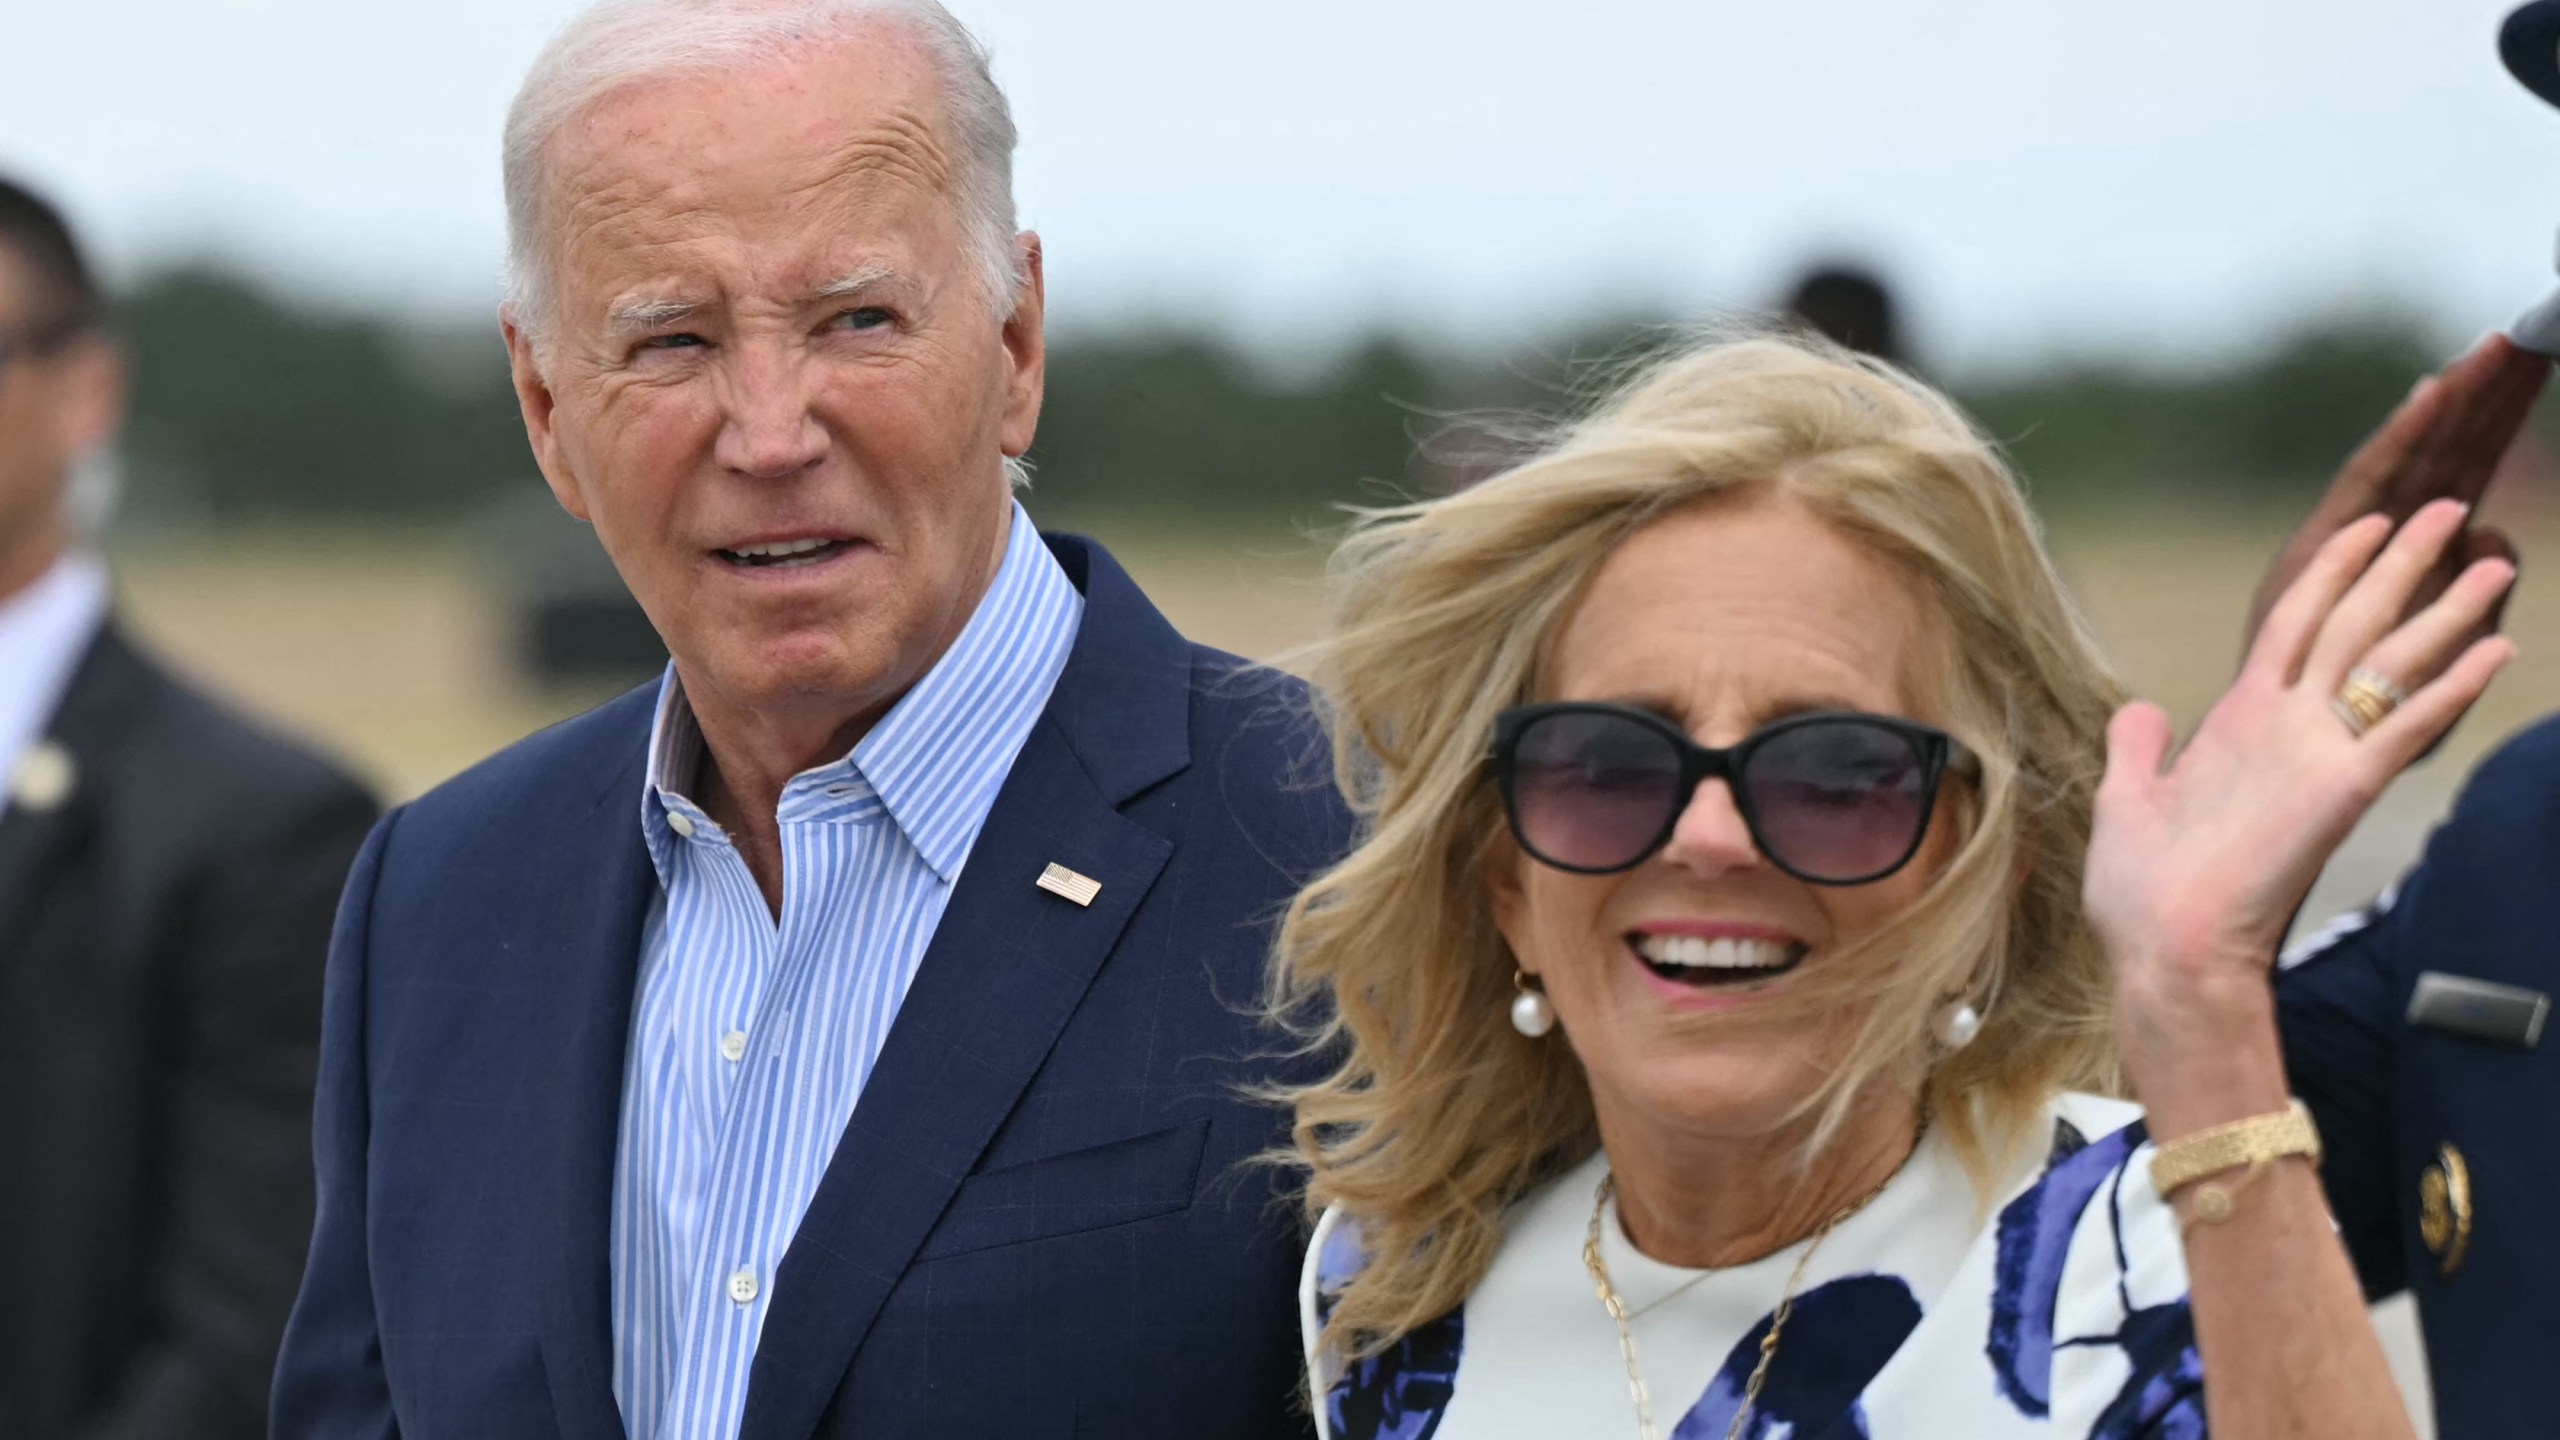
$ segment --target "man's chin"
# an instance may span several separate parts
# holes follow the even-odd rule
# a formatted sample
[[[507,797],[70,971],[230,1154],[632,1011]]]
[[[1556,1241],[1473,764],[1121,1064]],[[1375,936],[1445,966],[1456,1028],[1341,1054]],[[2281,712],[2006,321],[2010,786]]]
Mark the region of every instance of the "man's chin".
[[[728,644],[701,658],[701,663],[677,663],[697,712],[706,702],[744,712],[779,717],[834,717],[839,724],[862,718],[866,711],[881,710],[912,684],[912,677],[899,679],[896,652],[828,629],[773,636],[750,644]]]

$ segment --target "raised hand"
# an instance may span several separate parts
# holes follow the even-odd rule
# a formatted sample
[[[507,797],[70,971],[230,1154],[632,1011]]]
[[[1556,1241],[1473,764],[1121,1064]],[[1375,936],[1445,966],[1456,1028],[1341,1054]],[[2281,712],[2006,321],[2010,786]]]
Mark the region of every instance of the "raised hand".
[[[2523,350],[2501,335],[2492,335],[2434,376],[2427,377],[2347,462],[2298,530],[2287,541],[2258,588],[2249,617],[2249,634],[2256,636],[2277,601],[2330,537],[2360,517],[2377,514],[2399,523],[2439,498],[2475,505],[2530,414],[2551,367],[2546,358]],[[2465,567],[2482,559],[2516,559],[2511,541],[2494,529],[2473,526],[2441,553],[2410,600],[2418,606],[2433,602]],[[2498,607],[2493,606],[2477,633],[2495,630]]]
[[[2137,1092],[2218,1047],[2272,1043],[2267,975],[2287,923],[2328,858],[2391,779],[2436,741],[2513,655],[2511,642],[2478,633],[2513,581],[2514,565],[2501,558],[2477,559],[2412,615],[2412,602],[2457,542],[2468,507],[2441,500],[2422,507],[2398,531],[2380,514],[2352,522],[2324,542],[2268,614],[2235,682],[2173,759],[2170,721],[2155,705],[2130,704],[2114,718],[2084,885],[2088,914],[2118,973],[2118,1033]],[[2339,702],[2353,678],[2364,685],[2365,714]]]

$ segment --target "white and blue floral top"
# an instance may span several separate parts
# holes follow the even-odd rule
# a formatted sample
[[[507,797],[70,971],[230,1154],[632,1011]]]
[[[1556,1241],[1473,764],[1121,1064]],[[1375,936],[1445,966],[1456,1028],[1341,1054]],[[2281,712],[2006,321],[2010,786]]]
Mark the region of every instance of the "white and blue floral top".
[[[1741,1433],[1753,1440],[2185,1440],[2208,1435],[2177,1219],[2150,1183],[2146,1136],[2135,1107],[2093,1096],[2064,1096],[2052,1106],[2053,1143],[1987,1213],[1949,1147],[1932,1136],[1871,1204],[1840,1223],[1811,1256],[1758,1402]],[[1325,1440],[1539,1440],[1638,1434],[1617,1329],[1595,1297],[1581,1253],[1604,1160],[1596,1158],[1522,1200],[1490,1271],[1464,1305],[1374,1358],[1345,1366],[1315,1343],[1331,1301],[1363,1261],[1356,1225],[1329,1211],[1319,1224],[1302,1281],[1302,1314],[1318,1427]],[[1658,1427],[1671,1440],[1724,1440],[1801,1246],[1721,1271],[1682,1270],[1647,1259],[1625,1237],[1613,1209],[1602,1231],[1603,1258],[1626,1306]]]

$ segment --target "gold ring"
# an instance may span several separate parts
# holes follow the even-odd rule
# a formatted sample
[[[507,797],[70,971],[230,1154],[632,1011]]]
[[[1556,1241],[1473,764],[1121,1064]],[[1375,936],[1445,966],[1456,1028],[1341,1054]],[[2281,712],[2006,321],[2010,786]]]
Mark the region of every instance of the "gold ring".
[[[2351,671],[2344,686],[2331,702],[2331,707],[2352,734],[2360,738],[2408,698],[2407,691],[2387,677],[2367,668],[2359,667]]]
[[[2367,667],[2358,666],[2350,671],[2349,683],[2367,686],[2379,692],[2393,709],[2405,704],[2410,697],[2408,690],[2386,675]]]

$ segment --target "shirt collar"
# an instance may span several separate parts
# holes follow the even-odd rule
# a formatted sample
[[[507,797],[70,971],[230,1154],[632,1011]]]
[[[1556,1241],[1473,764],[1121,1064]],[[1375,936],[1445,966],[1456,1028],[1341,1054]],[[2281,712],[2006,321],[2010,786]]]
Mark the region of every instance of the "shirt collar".
[[[698,778],[702,741],[692,711],[686,701],[672,660],[662,673],[649,743],[641,810],[644,839],[662,885],[670,883],[674,848],[678,841],[667,819],[673,813],[717,836],[718,830],[688,797]]]
[[[925,862],[947,884],[956,877],[1014,758],[1048,699],[1071,650],[1082,612],[1083,600],[1019,503],[1012,508],[1006,552],[987,593],[951,647],[844,758],[795,775],[782,794],[778,814],[786,824],[860,821],[884,810]],[[721,832],[689,797],[699,775],[703,741],[672,662],[664,674],[651,737],[642,826],[663,883],[678,839],[667,816],[681,815],[696,835],[718,840]]]

